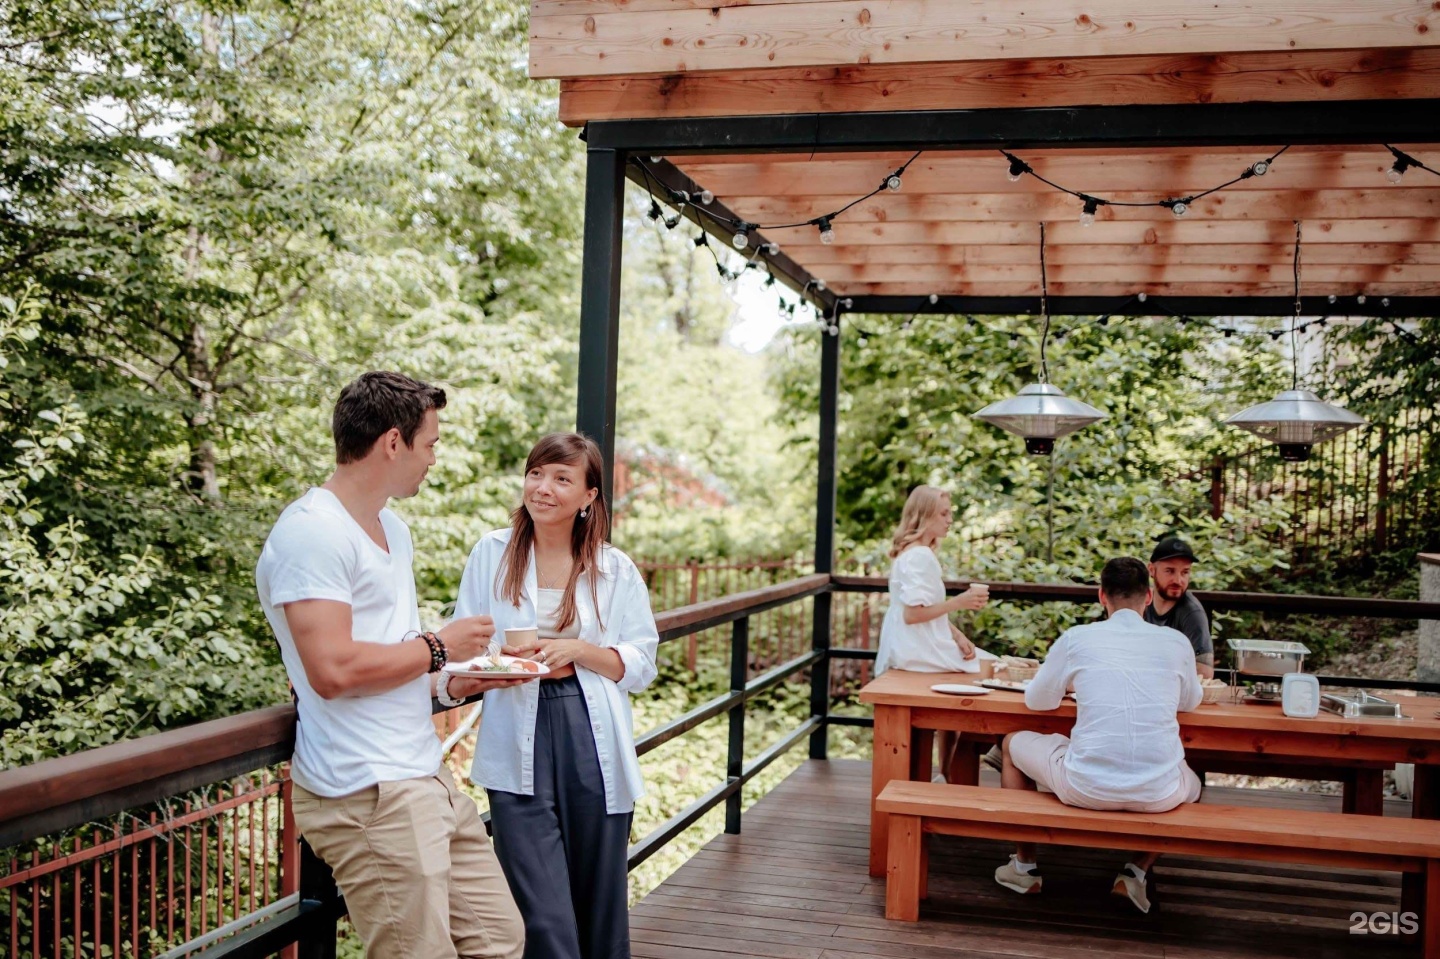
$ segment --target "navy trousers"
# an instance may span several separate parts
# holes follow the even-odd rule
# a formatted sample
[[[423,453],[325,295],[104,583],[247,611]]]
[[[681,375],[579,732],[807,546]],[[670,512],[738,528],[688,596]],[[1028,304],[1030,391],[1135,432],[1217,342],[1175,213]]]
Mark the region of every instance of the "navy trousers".
[[[495,851],[525,923],[525,959],[630,959],[627,895],[627,854],[632,814],[606,814],[604,787],[586,703],[578,679],[541,680],[534,741],[534,796],[525,796],[489,789]]]

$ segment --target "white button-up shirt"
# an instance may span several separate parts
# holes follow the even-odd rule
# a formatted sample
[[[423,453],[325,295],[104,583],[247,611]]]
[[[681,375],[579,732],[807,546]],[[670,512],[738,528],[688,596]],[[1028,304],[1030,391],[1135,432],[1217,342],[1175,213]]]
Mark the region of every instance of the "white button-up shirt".
[[[1152,802],[1171,796],[1180,785],[1184,751],[1176,712],[1195,710],[1204,696],[1197,675],[1194,651],[1187,636],[1173,629],[1148,624],[1134,610],[1120,609],[1107,620],[1070,628],[1055,642],[1025,693],[1026,706],[1036,711],[1058,708],[1067,689],[1074,689],[1078,713],[1064,761],[1071,786],[1089,798],[1106,802]]]
[[[631,812],[644,787],[634,740],[629,693],[645,688],[656,676],[656,655],[659,639],[645,582],[634,563],[621,551],[608,545],[601,549],[597,607],[591,599],[589,573],[582,575],[575,587],[580,639],[598,646],[617,650],[626,672],[617,683],[576,663],[575,670],[585,699],[603,779],[607,814]],[[528,796],[534,794],[534,737],[541,681],[486,692],[471,780],[481,787]],[[533,552],[528,561],[524,590],[518,607],[500,595],[500,561],[513,532],[507,528],[488,533],[472,550],[462,578],[455,616],[489,615],[493,618],[499,639],[506,628],[537,626],[538,587]]]

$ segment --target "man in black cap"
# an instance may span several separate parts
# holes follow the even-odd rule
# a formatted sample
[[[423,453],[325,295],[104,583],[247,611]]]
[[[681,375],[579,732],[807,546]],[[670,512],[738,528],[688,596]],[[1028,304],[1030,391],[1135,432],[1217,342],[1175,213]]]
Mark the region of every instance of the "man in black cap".
[[[1166,536],[1160,540],[1151,555],[1148,567],[1153,584],[1153,600],[1145,607],[1143,615],[1146,622],[1178,630],[1189,638],[1195,653],[1197,671],[1202,678],[1212,678],[1214,671],[1214,651],[1207,614],[1196,597],[1189,592],[1190,575],[1195,556],[1190,546],[1178,537]]]

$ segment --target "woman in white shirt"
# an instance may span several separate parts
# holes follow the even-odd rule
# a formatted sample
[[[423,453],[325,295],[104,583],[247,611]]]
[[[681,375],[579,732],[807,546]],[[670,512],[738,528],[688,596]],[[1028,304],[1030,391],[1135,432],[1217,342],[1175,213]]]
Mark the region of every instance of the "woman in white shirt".
[[[606,543],[610,523],[600,491],[603,465],[597,446],[582,435],[567,433],[544,436],[528,455],[522,504],[512,514],[512,527],[487,534],[471,552],[461,583],[455,616],[491,615],[500,636],[506,628],[538,627],[538,638],[502,651],[546,664],[550,671],[540,681],[486,692],[471,780],[488,791],[497,854],[525,922],[527,959],[619,959],[630,956],[627,901],[627,852],[634,802],[643,792],[628,695],[655,679],[658,635],[644,579],[628,556]]]
[[[952,507],[949,493],[935,486],[917,486],[909,495],[889,553],[893,561],[889,579],[890,605],[882,622],[875,674],[891,668],[922,672],[979,672],[979,657],[996,658],[980,650],[948,619],[950,613],[960,610],[979,610],[988,600],[988,586],[974,583],[965,591],[947,601],[940,562],[933,548],[950,531]],[[937,739],[941,770],[948,769],[956,741],[953,733],[941,732]]]

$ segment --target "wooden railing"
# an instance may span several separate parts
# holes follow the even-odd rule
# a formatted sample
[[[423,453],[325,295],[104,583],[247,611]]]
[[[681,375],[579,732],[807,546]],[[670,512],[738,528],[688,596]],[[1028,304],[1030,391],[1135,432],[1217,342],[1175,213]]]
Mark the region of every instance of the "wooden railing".
[[[151,736],[0,773],[0,848],[13,847],[289,760],[293,747],[295,709],[283,705]],[[816,575],[672,610],[656,616],[662,644],[719,626],[731,625],[730,690],[638,738],[637,750],[643,755],[725,713],[729,721],[729,737],[725,775],[709,791],[634,845],[628,853],[632,869],[722,802],[726,805],[726,832],[741,830],[741,787],[792,747],[834,725],[870,725],[869,717],[831,715],[826,696],[812,696],[811,714],[772,746],[750,760],[744,755],[745,704],[808,667],[813,687],[823,690],[833,661],[874,658],[871,649],[832,648],[828,630],[813,634],[811,649],[751,679],[748,668],[750,619],[763,612],[810,599],[828,603],[832,592],[877,593],[887,589],[883,578]],[[283,949],[296,959],[334,957],[336,925],[345,907],[327,868],[294,838],[294,824],[286,814],[282,842],[295,853],[282,857],[283,897],[165,955],[263,958]],[[1358,598],[1199,591],[1198,596],[1210,609],[1341,616],[1440,620],[1440,603]],[[1091,603],[1097,598],[1094,585],[991,583],[991,597],[1001,601]],[[1388,683],[1349,677],[1322,677],[1322,682],[1343,685],[1395,685],[1440,692],[1440,684]],[[949,580],[947,590],[955,593],[969,583]]]

